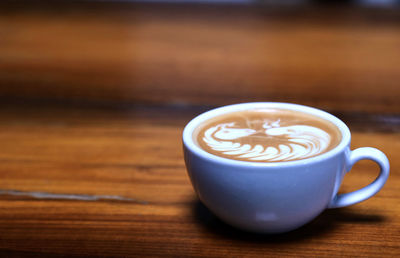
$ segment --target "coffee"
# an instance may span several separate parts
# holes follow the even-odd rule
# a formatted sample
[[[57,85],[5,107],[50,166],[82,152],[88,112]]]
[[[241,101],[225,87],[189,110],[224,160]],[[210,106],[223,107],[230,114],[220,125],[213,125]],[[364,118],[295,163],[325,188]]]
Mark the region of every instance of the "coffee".
[[[279,162],[300,160],[310,158],[325,153],[337,146],[341,140],[341,134],[338,128],[331,122],[317,116],[302,112],[287,109],[267,108],[259,108],[233,112],[218,116],[205,121],[194,131],[193,137],[198,146],[207,152],[220,157],[236,160],[255,162]]]

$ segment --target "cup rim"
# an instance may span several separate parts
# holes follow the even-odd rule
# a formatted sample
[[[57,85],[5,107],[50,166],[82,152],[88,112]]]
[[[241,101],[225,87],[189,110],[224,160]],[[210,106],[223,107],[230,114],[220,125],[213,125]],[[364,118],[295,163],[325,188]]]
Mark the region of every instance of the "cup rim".
[[[251,167],[287,167],[300,165],[304,165],[317,162],[328,159],[340,153],[344,148],[350,144],[351,137],[349,128],[341,120],[329,113],[316,108],[298,104],[279,102],[246,102],[248,103],[243,103],[228,105],[212,109],[201,114],[192,119],[184,128],[182,138],[184,146],[197,155],[206,160],[223,164],[228,165]],[[341,132],[342,138],[339,144],[331,150],[320,155],[304,159],[292,161],[272,162],[259,162],[235,160],[222,157],[209,153],[201,148],[195,143],[192,135],[195,129],[203,122],[216,116],[228,113],[255,108],[281,108],[303,112],[320,117],[333,123],[339,130]]]

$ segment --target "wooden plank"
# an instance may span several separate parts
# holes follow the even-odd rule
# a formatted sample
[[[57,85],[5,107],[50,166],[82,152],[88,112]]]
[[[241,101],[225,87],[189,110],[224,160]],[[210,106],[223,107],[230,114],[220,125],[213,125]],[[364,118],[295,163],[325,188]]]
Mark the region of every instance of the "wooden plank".
[[[1,106],[0,111],[0,159],[1,163],[0,172],[0,252],[7,256],[52,255],[153,256],[244,257],[274,256],[311,257],[329,257],[333,255],[348,257],[395,257],[400,255],[400,211],[398,186],[400,182],[400,146],[399,123],[386,122],[386,127],[376,126],[373,120],[364,119],[364,124],[369,130],[360,130],[360,120],[353,126],[350,115],[344,118],[353,132],[352,147],[371,146],[379,148],[387,154],[391,162],[391,175],[384,189],[368,201],[343,209],[328,210],[315,220],[301,229],[286,234],[274,236],[255,235],[234,229],[214,217],[198,200],[193,191],[185,170],[181,147],[181,133],[186,122],[206,108],[172,108],[139,106],[117,109],[104,109],[84,107],[30,106]],[[366,161],[357,164],[345,178],[342,191],[350,191],[367,184],[376,176],[378,168],[374,163]],[[100,197],[94,201],[88,197]]]

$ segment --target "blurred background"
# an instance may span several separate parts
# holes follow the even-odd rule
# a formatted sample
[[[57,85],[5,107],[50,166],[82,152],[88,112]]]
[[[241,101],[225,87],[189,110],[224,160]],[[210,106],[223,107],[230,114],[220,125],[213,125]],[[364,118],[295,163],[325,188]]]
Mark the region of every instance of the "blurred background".
[[[271,0],[151,0],[151,1],[3,1],[0,5],[0,101],[9,104],[31,103],[36,104],[122,106],[130,105],[203,106],[217,106],[232,103],[252,101],[273,101],[292,102],[314,106],[331,111],[382,114],[400,114],[400,0],[357,0],[351,1]]]

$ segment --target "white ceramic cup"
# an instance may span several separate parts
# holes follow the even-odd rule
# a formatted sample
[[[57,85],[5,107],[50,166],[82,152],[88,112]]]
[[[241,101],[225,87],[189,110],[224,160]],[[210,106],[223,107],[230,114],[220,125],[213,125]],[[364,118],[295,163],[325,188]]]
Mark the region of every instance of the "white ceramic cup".
[[[365,147],[350,151],[350,132],[348,128],[341,120],[326,112],[310,107],[295,104],[267,102],[247,103],[231,105],[217,108],[199,115],[188,123],[183,132],[183,144],[185,161],[188,173],[195,191],[202,202],[207,207],[222,220],[244,230],[263,233],[280,233],[293,230],[307,223],[316,217],[327,208],[336,208],[351,205],[370,198],[382,188],[389,175],[389,162],[385,154],[375,148]],[[194,141],[193,132],[197,127],[210,118],[236,111],[253,109],[256,108],[281,108],[299,111],[321,117],[335,124],[342,134],[341,142],[333,149],[320,155],[302,160],[270,163],[241,161],[219,157],[209,153],[200,148]],[[357,161],[365,159],[374,161],[380,166],[380,174],[371,184],[354,192],[343,194],[337,194],[344,176]]]

